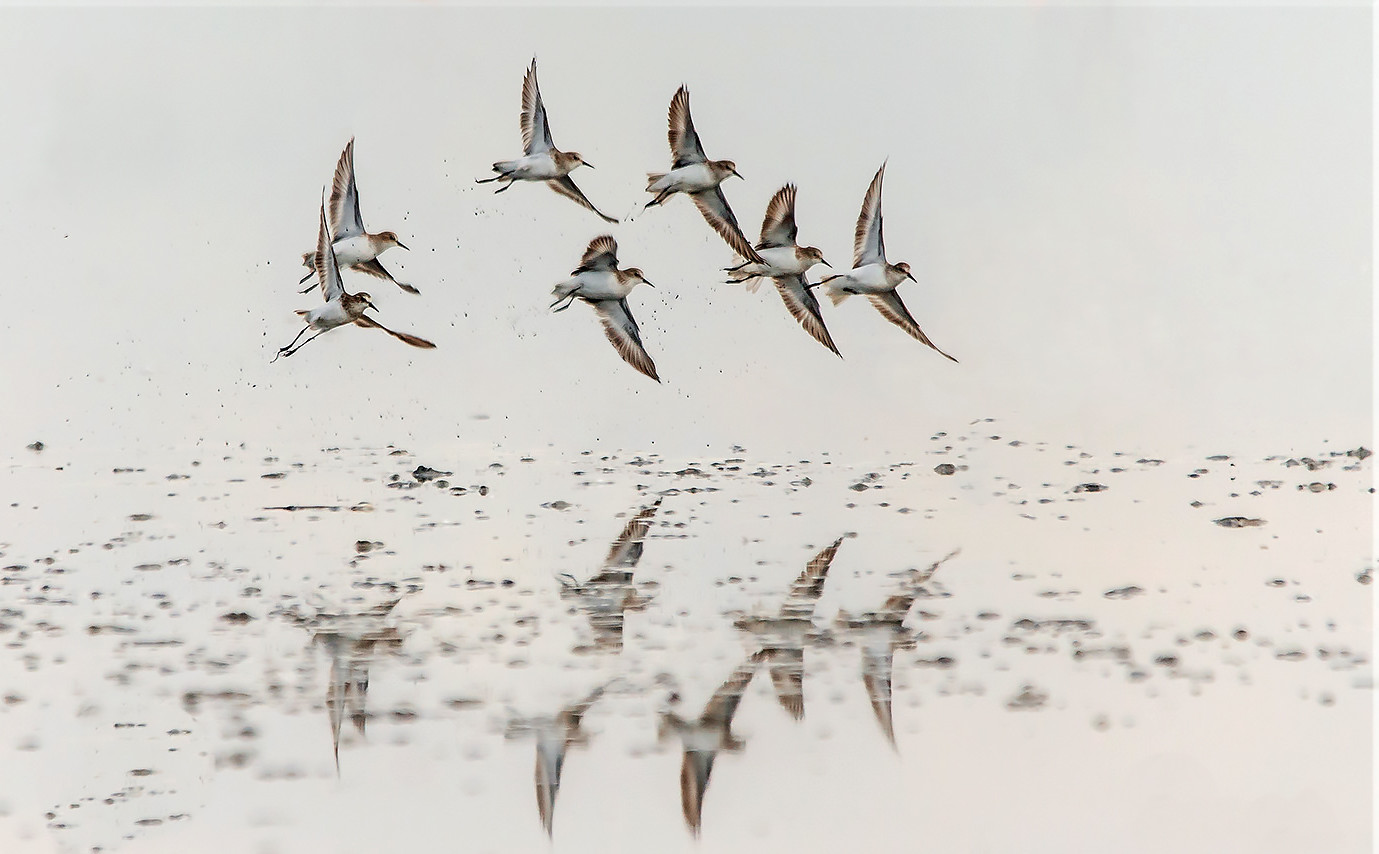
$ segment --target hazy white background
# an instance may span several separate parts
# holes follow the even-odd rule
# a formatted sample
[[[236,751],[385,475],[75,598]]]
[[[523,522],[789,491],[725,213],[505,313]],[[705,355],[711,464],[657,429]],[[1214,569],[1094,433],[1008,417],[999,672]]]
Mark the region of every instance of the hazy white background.
[[[1370,13],[1369,9],[1042,8],[762,9],[7,9],[0,13],[0,232],[8,243],[0,384],[12,406],[0,425],[4,446],[41,439],[60,452],[133,453],[174,445],[267,442],[284,451],[356,442],[442,449],[456,442],[644,448],[688,455],[729,442],[907,455],[931,432],[994,415],[1012,432],[1118,450],[1272,452],[1368,439],[1372,417]],[[518,186],[498,197],[471,182],[520,150],[517,117],[522,71],[535,55],[557,146],[581,151],[598,169],[574,175],[594,202],[618,217],[640,208],[644,172],[666,168],[665,110],[676,85],[689,84],[696,123],[710,157],[734,158],[745,178],[725,190],[752,238],[767,198],[787,180],[798,183],[800,239],[846,266],[860,198],[877,166],[889,156],[884,205],[889,256],[913,263],[920,283],[900,290],[927,333],[962,362],[952,365],[889,325],[863,301],[824,307],[842,362],[800,332],[769,288],[753,296],[718,281],[732,255],[684,199],[615,227],[624,263],[641,266],[658,286],[630,298],[665,383],[659,387],[618,361],[586,306],[550,316],[548,293],[604,224],[540,186]],[[372,292],[384,322],[434,339],[440,349],[423,353],[365,329],[335,330],[289,361],[268,361],[300,328],[293,312],[319,298],[295,295],[299,254],[312,246],[320,191],[351,134],[366,226],[397,231],[413,252],[390,251],[382,260],[423,295],[347,273],[346,288]]]

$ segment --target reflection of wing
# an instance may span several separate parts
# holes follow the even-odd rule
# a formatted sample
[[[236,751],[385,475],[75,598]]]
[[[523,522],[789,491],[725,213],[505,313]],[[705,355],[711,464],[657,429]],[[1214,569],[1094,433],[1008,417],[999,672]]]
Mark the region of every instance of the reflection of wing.
[[[661,503],[659,497],[654,504],[644,509],[628,522],[619,536],[612,544],[604,563],[604,568],[634,568],[640,558],[642,542]]]
[[[882,230],[881,192],[885,163],[877,172],[865,196],[855,231],[854,268],[873,263],[886,263]]]
[[[862,677],[873,710],[887,740],[894,749],[896,747],[892,711],[892,689],[891,674],[893,662],[892,648],[888,646],[883,652],[863,646]]]
[[[324,204],[321,210],[315,264],[324,300],[330,302],[341,297],[344,291],[337,262],[331,243],[331,237],[327,227]]]
[[[403,290],[413,294],[418,294],[419,290],[411,285],[397,281],[382,265],[377,258],[351,265],[350,269],[380,278],[393,283]]]
[[[733,673],[716,691],[706,706],[700,718],[701,725],[715,725],[723,728],[725,740],[734,715],[742,697],[756,671],[759,659],[755,656],[747,662],[739,666]]]
[[[359,199],[355,181],[353,158],[353,137],[340,156],[334,176],[330,198],[331,223],[334,231],[336,240],[363,235],[365,232],[359,207]]]
[[[545,182],[547,186],[557,193],[571,199],[582,206],[592,211],[605,221],[616,225],[619,221],[600,212],[577,186],[569,176],[565,175],[559,178],[551,179]]]
[[[614,271],[617,266],[617,242],[611,235],[602,235],[593,239],[588,245],[580,261],[579,265],[570,275],[575,276],[583,272],[594,271]]]
[[[834,344],[822,318],[818,301],[807,284],[804,275],[774,278],[775,284],[786,308],[807,333],[830,350],[841,357],[840,353]]]
[[[617,300],[599,300],[591,302],[598,313],[608,339],[622,359],[642,373],[659,382],[654,363],[645,350],[640,338],[638,327],[631,314],[625,299]]]
[[[688,748],[684,750],[680,775],[682,810],[687,825],[696,837],[700,833],[703,800],[717,751],[707,750],[692,750]]]
[[[828,570],[842,542],[841,537],[822,550],[813,558],[793,584],[781,612],[782,617],[801,619],[809,619],[812,615],[815,604],[823,590]]]
[[[762,225],[760,242],[756,245],[757,249],[795,245],[798,228],[795,221],[795,208],[796,186],[788,183],[776,193],[768,203]]]
[[[804,650],[800,648],[772,649],[769,670],[778,701],[783,708],[796,720],[802,719],[804,715],[803,680],[804,664]]]
[[[716,186],[709,189],[698,191],[690,194],[705,219],[733,250],[745,259],[757,263],[764,263],[742,233],[737,221],[720,187]]]
[[[427,340],[411,334],[394,331],[384,326],[366,315],[362,315],[354,321],[357,325],[379,329],[396,338],[414,347],[425,349],[434,349],[437,345]]]
[[[536,61],[534,58],[525,76],[522,89],[522,107],[520,122],[525,154],[530,155],[549,151],[554,147],[536,76]]]
[[[903,622],[917,597],[920,589],[932,576],[940,566],[960,553],[961,549],[956,549],[923,570],[913,570],[907,575],[904,589],[886,600],[877,615],[880,619],[896,622]]]
[[[689,105],[689,94],[687,88],[682,85],[675,94],[670,105],[668,125],[668,136],[671,152],[674,159],[673,168],[677,169],[687,165],[705,162],[707,159],[692,122]]]
[[[957,362],[955,358],[938,348],[920,328],[903,303],[898,293],[894,290],[881,293],[868,294],[869,299],[874,307],[888,320],[922,343],[928,346],[952,361]]]

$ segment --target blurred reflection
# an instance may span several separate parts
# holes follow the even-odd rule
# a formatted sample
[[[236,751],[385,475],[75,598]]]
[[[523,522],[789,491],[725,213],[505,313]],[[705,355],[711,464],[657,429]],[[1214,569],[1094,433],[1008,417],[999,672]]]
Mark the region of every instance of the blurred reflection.
[[[586,697],[563,709],[555,717],[542,717],[525,721],[517,720],[510,722],[505,734],[508,739],[531,733],[536,737],[535,783],[537,804],[541,822],[548,836],[552,835],[555,804],[559,789],[565,756],[569,746],[588,744],[588,736],[581,728],[582,719],[589,709],[603,694],[608,686],[604,685],[597,688]]]
[[[861,675],[875,715],[889,744],[896,749],[892,710],[892,674],[894,653],[898,649],[914,648],[916,634],[904,628],[903,623],[924,585],[941,565],[961,552],[957,549],[922,570],[911,570],[905,577],[901,591],[888,598],[879,610],[854,616],[842,611],[836,620],[839,627],[858,636],[862,652]]]
[[[323,612],[309,618],[290,612],[288,618],[312,633],[312,643],[324,646],[330,657],[330,670],[325,703],[328,712],[336,771],[340,773],[339,748],[342,723],[347,717],[363,738],[368,718],[367,699],[370,666],[380,655],[393,653],[401,647],[404,637],[395,626],[387,624],[391,611],[401,601],[401,597],[354,614],[334,614]]]
[[[760,651],[738,667],[728,679],[718,688],[697,719],[685,720],[669,709],[662,712],[657,736],[664,740],[672,731],[680,737],[683,747],[683,757],[680,776],[682,808],[687,826],[696,837],[700,831],[703,800],[716,756],[720,750],[739,751],[746,745],[731,733],[731,724],[741,699],[764,656]],[[670,697],[671,704],[680,702],[677,694]]]
[[[659,497],[655,503],[639,512],[624,528],[618,538],[614,540],[600,572],[582,584],[568,574],[561,574],[561,599],[573,601],[575,607],[587,615],[593,631],[595,649],[617,652],[622,649],[625,612],[643,610],[652,599],[645,584],[639,592],[633,581],[633,573],[642,555],[644,538],[661,503]]]
[[[805,645],[820,636],[814,631],[812,620],[816,603],[822,593],[829,568],[842,542],[841,536],[814,557],[794,582],[778,615],[773,617],[750,617],[736,620],[736,627],[757,636],[761,655],[769,664],[771,678],[779,704],[796,720],[802,719],[804,714],[803,682]]]

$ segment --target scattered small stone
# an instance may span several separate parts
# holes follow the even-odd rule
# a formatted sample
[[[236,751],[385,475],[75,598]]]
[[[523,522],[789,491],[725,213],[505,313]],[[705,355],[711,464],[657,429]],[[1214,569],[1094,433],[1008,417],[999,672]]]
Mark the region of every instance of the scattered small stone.
[[[1125,587],[1109,590],[1103,594],[1105,598],[1112,599],[1128,599],[1142,594],[1146,591],[1137,586],[1131,585]]]
[[[1106,485],[1098,483],[1083,483],[1075,486],[1072,491],[1075,493],[1099,492],[1108,489]]]
[[[1049,698],[1047,694],[1030,685],[1024,685],[1020,693],[1006,703],[1009,710],[1035,710],[1043,707]]]
[[[220,620],[235,624],[244,624],[254,620],[252,616],[244,612],[231,612],[221,616]]]
[[[450,476],[454,472],[446,471],[442,471],[423,465],[419,465],[412,473],[413,477],[419,482],[425,482],[433,480],[440,477]]]
[[[542,507],[559,511],[563,511],[573,506],[571,503],[563,500],[552,501],[541,505]]]
[[[944,463],[937,465],[934,469],[935,473],[942,475],[953,475],[957,470],[955,465],[948,463]]]
[[[137,513],[129,516],[128,520],[138,522],[148,521],[154,518],[152,514],[142,513]]]
[[[1266,521],[1262,519],[1255,519],[1238,516],[1224,517],[1212,521],[1220,527],[1232,528],[1259,527],[1265,525]]]
[[[42,441],[36,441],[27,445],[26,448],[31,451],[40,452],[46,447]]]

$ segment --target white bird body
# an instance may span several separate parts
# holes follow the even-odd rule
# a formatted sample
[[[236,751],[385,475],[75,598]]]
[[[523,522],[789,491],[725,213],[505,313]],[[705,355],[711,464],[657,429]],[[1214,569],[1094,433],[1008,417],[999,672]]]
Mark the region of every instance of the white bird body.
[[[628,296],[639,280],[620,276],[617,271],[591,270],[578,273],[573,277],[555,286],[554,293],[562,297],[571,295],[590,300],[619,300]]]
[[[336,240],[332,245],[337,263],[343,266],[349,266],[373,260],[392,244],[382,240],[376,240],[376,235],[364,234],[343,237]]]
[[[862,265],[828,281],[826,287],[830,293],[882,293],[895,290],[898,285],[907,278],[905,274],[888,267],[882,263],[870,263]]]
[[[760,248],[757,251],[765,263],[759,264],[749,262],[733,271],[739,278],[762,277],[778,277],[803,275],[820,261],[803,256],[798,247],[792,245]]]
[[[509,179],[535,181],[543,181],[561,178],[570,173],[574,164],[562,166],[553,155],[551,149],[526,155],[515,160],[495,163],[494,169],[501,172],[505,180]]]
[[[647,191],[656,193],[669,192],[693,193],[718,187],[731,173],[718,170],[710,162],[698,162],[677,168],[665,173],[649,173]]]
[[[367,306],[366,304],[358,303],[358,311],[353,313],[345,307],[341,298],[337,297],[307,311],[304,316],[305,321],[313,328],[324,331],[355,322]]]

